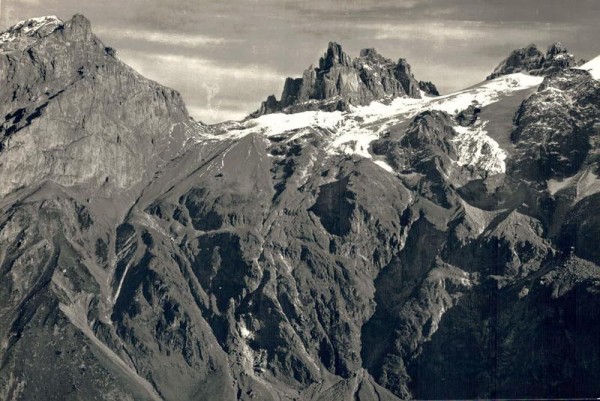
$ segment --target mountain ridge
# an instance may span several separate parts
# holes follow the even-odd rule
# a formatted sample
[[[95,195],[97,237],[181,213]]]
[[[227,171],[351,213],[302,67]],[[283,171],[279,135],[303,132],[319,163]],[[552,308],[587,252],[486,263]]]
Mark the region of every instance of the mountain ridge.
[[[382,98],[359,97],[341,110],[311,106],[208,126],[192,121],[178,93],[142,77],[117,59],[115,51],[103,45],[82,15],[66,22],[46,18],[21,24],[33,37],[17,36],[0,55],[0,96],[4,118],[0,135],[0,399],[10,400],[58,399],[139,400],[360,400],[595,397],[600,381],[600,259],[595,244],[600,224],[594,213],[600,203],[598,58],[574,69],[559,63],[543,76],[514,71],[446,96],[403,96],[420,91],[406,64],[389,61],[391,74],[400,63],[409,91],[398,80]],[[333,43],[318,68],[355,75],[354,62]],[[324,101],[358,93],[333,84]],[[361,56],[389,63],[369,49]],[[302,82],[295,94],[315,88]]]
[[[547,75],[563,69],[576,66],[575,58],[559,41],[549,45],[545,54],[539,50],[535,44],[531,44],[524,48],[515,50],[504,60],[503,60],[487,78],[489,80],[505,74],[510,73],[525,71],[533,75]]]

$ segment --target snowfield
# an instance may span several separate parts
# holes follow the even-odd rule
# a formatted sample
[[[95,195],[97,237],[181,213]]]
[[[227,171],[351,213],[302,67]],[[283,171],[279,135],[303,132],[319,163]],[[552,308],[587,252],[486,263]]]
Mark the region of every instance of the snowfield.
[[[251,134],[259,134],[268,137],[289,135],[288,140],[294,140],[316,130],[326,133],[329,141],[325,149],[329,155],[344,154],[352,154],[367,158],[372,158],[369,148],[371,143],[392,126],[412,118],[418,113],[428,110],[439,110],[454,115],[474,104],[482,107],[498,101],[514,92],[538,86],[544,78],[519,73],[499,77],[464,90],[447,95],[435,97],[424,95],[422,99],[406,98],[397,98],[384,102],[376,101],[366,106],[353,107],[347,112],[308,111],[294,114],[274,113],[239,122],[230,122],[218,137],[224,139],[238,139]],[[479,121],[476,125],[469,127],[455,127],[459,135],[455,140],[459,153],[457,164],[476,166],[492,173],[504,172],[507,154],[494,139],[487,135],[484,122]],[[377,161],[377,165],[392,173],[393,168],[382,161]]]
[[[597,57],[593,59],[581,66],[576,68],[578,68],[583,70],[587,70],[594,78],[595,79],[600,79],[600,56],[597,56]]]

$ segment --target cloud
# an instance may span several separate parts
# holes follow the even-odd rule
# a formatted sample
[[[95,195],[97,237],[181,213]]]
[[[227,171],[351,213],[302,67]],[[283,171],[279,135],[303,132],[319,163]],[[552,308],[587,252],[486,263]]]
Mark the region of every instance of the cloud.
[[[221,107],[207,107],[193,106],[187,105],[188,111],[193,118],[199,121],[210,124],[231,120],[237,121],[244,118],[251,113],[247,111],[242,111],[235,109],[229,109]],[[258,107],[254,107],[254,109],[258,109]]]
[[[151,53],[134,50],[125,50],[118,53],[121,59],[143,75],[162,84],[176,89],[180,91],[193,117],[207,123],[217,122],[226,119],[241,119],[259,107],[261,102],[268,94],[280,91],[285,75],[267,66],[256,64],[243,64],[224,63],[217,60],[174,54]]]
[[[399,40],[427,40],[433,43],[442,42],[456,42],[463,41],[478,42],[485,41],[484,45],[488,46],[497,43],[509,43],[522,40],[524,45],[528,44],[528,38],[537,38],[541,36],[550,36],[554,34],[569,35],[573,32],[573,26],[564,24],[534,23],[526,25],[511,23],[451,20],[441,21],[423,21],[418,20],[410,22],[374,24],[358,24],[356,28],[372,32],[373,40],[388,40],[392,39]]]
[[[179,46],[195,48],[195,47],[220,45],[240,40],[234,39],[219,37],[215,37],[206,35],[173,33],[140,29],[127,29],[117,28],[99,27],[94,30],[97,35],[101,37],[116,40],[124,38],[131,40],[135,40],[175,46]]]
[[[323,12],[353,12],[368,11],[376,9],[385,9],[390,8],[404,10],[410,9],[429,0],[379,0],[375,2],[371,0],[307,0],[303,1],[290,0],[282,2],[289,7],[294,7],[298,9]]]
[[[218,78],[233,79],[237,80],[266,81],[270,81],[282,78],[282,74],[270,68],[270,67],[257,64],[230,65],[225,65],[216,60],[212,60],[199,57],[181,55],[177,54],[150,54],[133,50],[120,53],[123,58],[131,61],[129,64],[133,66],[136,64],[143,69],[162,68],[167,68],[176,73],[184,72],[184,75],[191,74],[197,78],[201,76],[208,80]],[[140,61],[143,65],[139,65]]]

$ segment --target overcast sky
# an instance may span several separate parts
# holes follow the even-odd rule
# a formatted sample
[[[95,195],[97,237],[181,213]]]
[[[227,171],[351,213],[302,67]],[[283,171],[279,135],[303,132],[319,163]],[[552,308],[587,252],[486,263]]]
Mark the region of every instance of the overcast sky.
[[[146,76],[181,92],[193,117],[208,123],[242,118],[259,107],[261,100],[274,92],[279,99],[285,76],[299,76],[310,64],[316,64],[329,41],[338,41],[353,58],[364,47],[375,47],[382,54],[392,59],[407,58],[417,79],[433,81],[444,94],[480,82],[513,49],[535,43],[544,48],[552,42],[561,40],[577,58],[588,59],[600,54],[600,0],[305,0],[301,1],[279,0],[0,0],[0,25],[4,29],[20,20],[35,16],[54,15],[66,20],[78,12],[91,19],[94,31],[106,44],[116,48],[120,58]]]

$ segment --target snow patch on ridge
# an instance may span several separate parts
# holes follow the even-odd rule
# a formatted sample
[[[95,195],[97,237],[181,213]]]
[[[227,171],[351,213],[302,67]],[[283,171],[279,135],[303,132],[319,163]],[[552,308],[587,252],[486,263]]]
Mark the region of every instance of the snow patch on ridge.
[[[472,104],[475,103],[482,107],[498,101],[503,96],[513,92],[526,89],[540,85],[543,81],[544,77],[533,76],[522,73],[516,73],[499,77],[472,88],[464,90],[444,96],[433,98],[431,102],[431,109],[444,111],[450,114],[455,114],[467,108]]]
[[[552,195],[554,195],[564,189],[570,186],[574,180],[575,176],[567,178],[566,178],[562,180],[552,179],[547,180],[547,184],[548,192]]]
[[[47,35],[64,24],[58,17],[51,15],[53,16],[47,16],[29,19],[21,21],[0,34],[0,49],[6,45],[18,41],[24,37],[31,37],[39,33],[39,36]]]
[[[343,120],[343,116],[342,112],[307,111],[307,112],[292,114],[284,114],[280,113],[264,115],[256,119],[247,121],[246,129],[242,132],[243,136],[250,133],[259,133],[266,136],[272,136],[309,127],[318,127],[324,129],[333,129]]]
[[[386,162],[383,160],[375,160],[374,163],[385,170],[393,174],[395,174],[396,173],[394,169]]]
[[[487,135],[485,128],[487,121],[483,121],[469,127],[456,126],[455,129],[459,135],[452,141],[455,143],[458,153],[458,158],[457,163],[462,166],[474,166],[492,173],[504,173],[506,170],[506,162],[507,154],[494,139]]]
[[[250,339],[254,337],[253,333],[249,330],[247,328],[244,322],[240,322],[240,333],[242,337],[246,339]]]
[[[600,78],[600,56],[597,56],[597,57],[584,64],[576,68],[580,69],[585,70],[589,72],[593,77],[594,79],[599,80]]]
[[[563,190],[568,189],[575,189],[575,197],[572,203],[576,203],[585,198],[600,192],[600,176],[594,173],[593,168],[588,168],[571,177],[563,178],[562,180],[554,179],[550,179],[546,181],[548,191],[552,196]]]
[[[576,188],[577,192],[575,203],[582,199],[597,193],[600,192],[600,177],[594,173],[591,169],[587,169],[578,180]]]
[[[334,134],[333,140],[326,149],[329,154],[344,153],[350,155],[355,154],[365,158],[370,158],[372,157],[368,150],[371,142],[375,140],[379,137],[378,133],[368,129],[363,129],[360,124],[355,120],[346,120]]]

